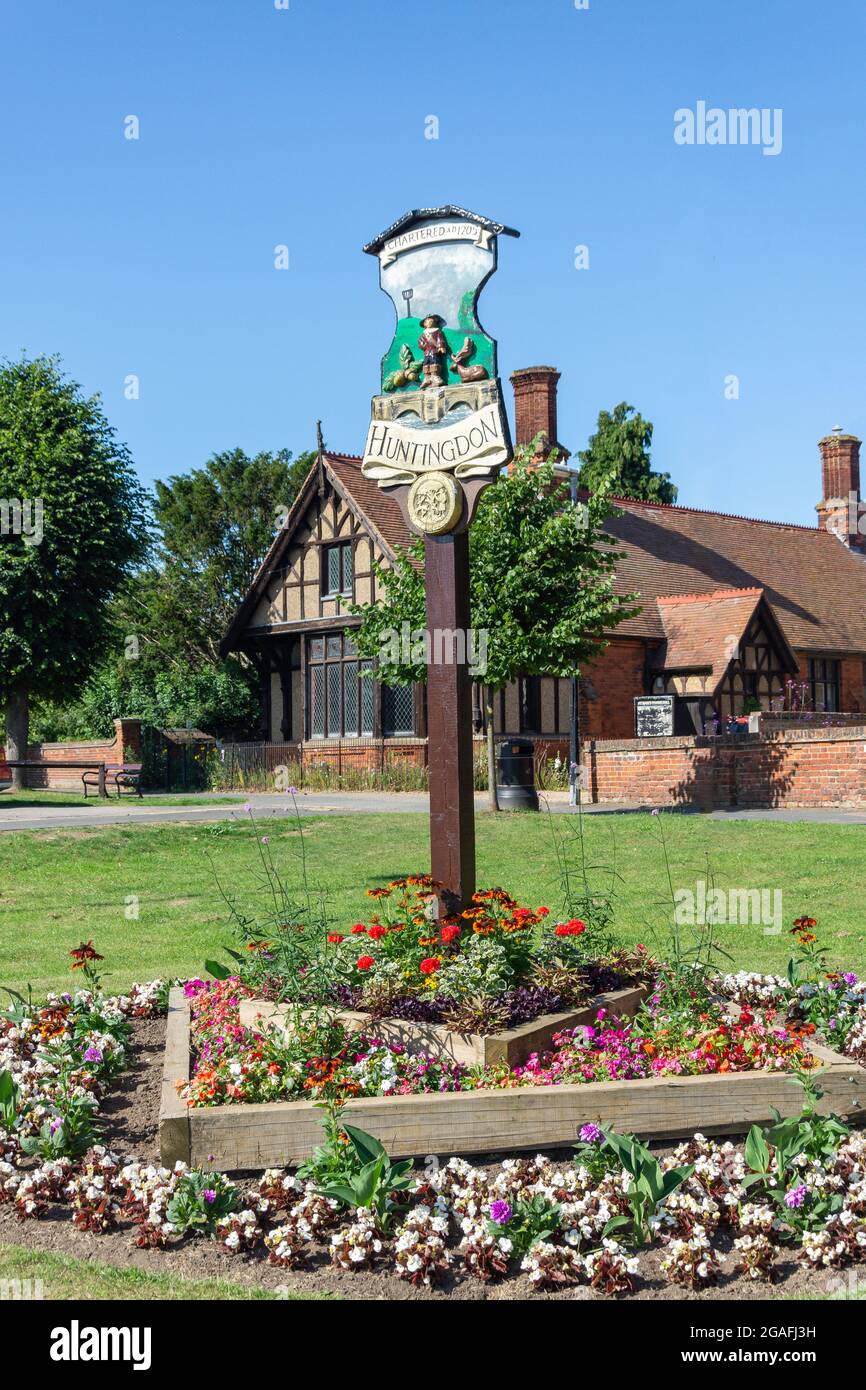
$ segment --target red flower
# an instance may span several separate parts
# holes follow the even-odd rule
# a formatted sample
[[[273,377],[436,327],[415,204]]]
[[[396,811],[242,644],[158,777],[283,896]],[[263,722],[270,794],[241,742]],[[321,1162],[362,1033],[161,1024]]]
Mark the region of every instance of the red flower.
[[[367,929],[363,923],[355,923],[351,928],[351,933],[356,935],[365,933]]]
[[[387,929],[383,926],[377,925],[369,927],[368,934],[371,939],[377,940],[386,935]]]
[[[330,933],[327,937],[327,941],[332,944],[340,944],[344,939],[343,935],[336,933]]]
[[[72,970],[82,969],[87,962],[92,961],[100,961],[105,958],[96,952],[92,940],[82,943],[77,947],[68,952],[73,961]]]
[[[586,924],[582,921],[578,919],[571,919],[569,922],[557,925],[555,929],[555,934],[560,937],[571,936],[580,936],[586,929]]]
[[[537,915],[542,917],[548,915],[550,910],[547,906],[542,906],[537,909]]]
[[[445,925],[441,930],[441,938],[444,944],[448,944],[460,936],[460,928],[456,925]]]
[[[424,959],[420,963],[420,970],[422,974],[427,975],[433,974],[439,967],[441,963],[440,958],[434,957]]]
[[[362,971],[368,971],[374,964],[374,958],[368,955],[364,955],[359,957],[356,963],[357,968]]]

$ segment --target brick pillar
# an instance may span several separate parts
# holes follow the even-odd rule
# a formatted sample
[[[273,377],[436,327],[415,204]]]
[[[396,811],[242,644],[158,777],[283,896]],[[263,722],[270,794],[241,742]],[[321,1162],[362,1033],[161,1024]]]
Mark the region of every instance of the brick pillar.
[[[120,762],[125,761],[125,752],[129,753],[131,761],[137,762],[141,760],[142,739],[141,734],[141,719],[114,719],[116,761]]]
[[[819,441],[822,473],[822,500],[817,506],[819,526],[831,530],[847,545],[862,548],[865,540],[860,528],[861,517],[860,502],[860,440],[856,436],[845,434],[838,428]]]
[[[515,440],[518,445],[528,445],[539,435],[543,436],[535,457],[540,461],[547,458],[552,447],[556,447],[562,463],[568,458],[570,452],[557,442],[557,389],[560,373],[554,368],[547,365],[515,370],[511,375],[515,404]]]

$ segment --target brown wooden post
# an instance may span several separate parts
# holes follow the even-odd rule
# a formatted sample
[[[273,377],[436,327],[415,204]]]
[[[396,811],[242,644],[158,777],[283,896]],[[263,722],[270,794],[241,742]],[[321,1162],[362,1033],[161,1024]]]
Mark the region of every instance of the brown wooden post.
[[[464,661],[433,661],[436,651],[434,640],[435,632],[462,633],[467,643],[470,623],[468,530],[425,538],[426,622],[431,650],[427,686],[427,710],[431,851],[431,871],[433,878],[445,886],[440,905],[449,912],[467,905],[475,889],[475,864],[471,679],[463,650]]]
[[[98,770],[98,795],[101,797],[107,797],[106,776],[106,766],[105,762],[100,762]]]

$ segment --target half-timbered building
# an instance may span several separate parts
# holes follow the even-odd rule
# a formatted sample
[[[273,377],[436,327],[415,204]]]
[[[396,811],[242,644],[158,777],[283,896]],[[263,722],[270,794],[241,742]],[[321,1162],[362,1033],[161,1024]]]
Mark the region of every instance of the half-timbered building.
[[[809,527],[624,499],[607,525],[620,550],[616,582],[621,593],[639,593],[641,611],[616,628],[602,657],[580,676],[580,727],[583,738],[628,738],[634,735],[634,698],[642,694],[669,693],[675,696],[676,733],[709,733],[750,708],[769,709],[791,698],[826,713],[866,711],[866,559],[859,529],[835,526],[839,499],[855,498],[855,522],[859,515],[859,440],[837,431],[821,440],[822,490],[817,526]],[[223,651],[242,650],[255,665],[261,682],[262,738],[296,746],[299,758],[350,756],[359,763],[426,758],[426,714],[424,686],[384,687],[368,675],[352,638],[359,621],[347,608],[348,599],[363,604],[378,596],[373,561],[387,569],[412,539],[397,504],[361,473],[361,458],[324,451],[310,473],[224,638]],[[570,719],[571,680],[531,676],[499,693],[493,712],[497,734],[529,736],[565,756]],[[525,444],[541,433],[551,444],[557,439],[557,371],[541,366],[514,373],[516,440]],[[482,701],[476,696],[473,713],[475,734],[483,737]]]

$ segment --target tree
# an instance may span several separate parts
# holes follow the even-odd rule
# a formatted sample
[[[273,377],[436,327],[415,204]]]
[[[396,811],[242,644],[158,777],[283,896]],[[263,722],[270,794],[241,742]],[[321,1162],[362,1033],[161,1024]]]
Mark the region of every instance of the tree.
[[[554,479],[554,456],[539,468],[531,467],[537,441],[517,451],[514,470],[484,491],[470,533],[470,606],[476,658],[487,647],[477,676],[485,694],[490,799],[492,809],[497,809],[493,732],[493,694],[522,675],[574,676],[607,645],[606,634],[637,611],[632,596],[618,596],[612,589],[617,553],[602,524],[611,511],[603,485],[584,502],[573,504],[567,487]],[[421,539],[399,553],[392,569],[376,568],[384,594],[375,604],[352,607],[363,617],[357,636],[361,654],[376,661],[376,677],[388,685],[426,679],[425,644],[424,544]],[[409,624],[409,652],[390,635],[403,631],[403,623]]]
[[[273,453],[263,451],[251,458],[240,448],[215,454],[203,467],[156,484],[156,518],[161,530],[160,565],[154,579],[156,590],[147,595],[147,607],[156,620],[147,640],[154,640],[167,622],[173,632],[179,626],[202,654],[216,662],[220,639],[255,575],[316,454],[303,452],[295,461],[286,448]]]
[[[221,636],[257,571],[315,456],[307,452],[294,459],[290,451],[261,452],[252,458],[239,448],[215,454],[203,467],[156,484],[156,521],[160,532],[148,565],[136,571],[121,587],[111,605],[113,638],[77,702],[39,708],[36,722],[44,737],[67,738],[108,734],[114,716],[121,708],[158,727],[192,725],[226,733],[248,734],[258,724],[259,681],[252,667],[234,655],[221,659],[218,649]]]
[[[668,473],[652,472],[649,452],[652,440],[653,425],[623,401],[615,406],[612,414],[604,410],[599,413],[596,433],[590,437],[587,449],[580,453],[579,486],[591,492],[607,481],[610,495],[674,504],[678,492]]]
[[[142,560],[147,552],[149,508],[146,494],[134,476],[127,448],[118,442],[97,397],[85,398],[80,387],[63,374],[57,356],[0,363],[0,492],[4,510],[0,532],[0,699],[5,704],[7,757],[27,758],[31,697],[64,698],[82,687],[107,635],[109,602],[126,574]],[[15,786],[23,785],[20,769],[14,779]]]

